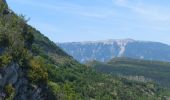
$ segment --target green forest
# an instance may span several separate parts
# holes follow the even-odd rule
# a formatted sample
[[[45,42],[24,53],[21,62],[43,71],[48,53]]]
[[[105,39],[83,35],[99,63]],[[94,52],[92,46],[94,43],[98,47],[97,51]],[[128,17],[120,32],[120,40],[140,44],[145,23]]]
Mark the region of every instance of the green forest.
[[[102,63],[102,62],[95,61],[89,62],[85,65],[90,66],[99,72],[110,74],[114,76],[115,75],[116,75],[124,77],[131,79],[138,80],[136,81],[140,80],[144,82],[147,81],[153,81],[158,84],[167,88],[169,88],[170,86],[170,74],[169,72],[170,68],[170,64],[169,62],[153,61],[142,60],[138,59],[124,58],[115,58],[107,62]]]

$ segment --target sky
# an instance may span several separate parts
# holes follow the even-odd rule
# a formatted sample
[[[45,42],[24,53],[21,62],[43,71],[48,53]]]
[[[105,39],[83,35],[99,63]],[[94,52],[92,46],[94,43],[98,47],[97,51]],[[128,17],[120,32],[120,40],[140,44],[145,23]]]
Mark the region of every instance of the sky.
[[[67,42],[88,41],[92,41],[110,39],[124,39],[129,38],[137,40],[152,41],[162,42],[170,45],[170,0],[7,0],[9,6],[12,10],[18,14],[26,15],[26,19],[30,19],[28,23],[40,31],[46,36],[50,38],[53,42]]]

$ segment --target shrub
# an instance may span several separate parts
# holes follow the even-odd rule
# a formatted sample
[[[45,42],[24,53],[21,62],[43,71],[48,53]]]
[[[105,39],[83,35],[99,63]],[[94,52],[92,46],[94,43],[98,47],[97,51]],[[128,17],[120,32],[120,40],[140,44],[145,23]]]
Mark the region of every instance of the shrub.
[[[48,82],[48,86],[50,90],[52,95],[58,100],[79,100],[80,99],[80,95],[74,91],[74,90],[71,84],[70,83],[66,83],[62,85],[60,85],[56,83],[52,82]]]
[[[29,27],[28,29],[28,25],[25,24],[23,28],[22,36],[23,36],[25,42],[25,46],[30,49],[34,41],[34,35],[31,33]],[[23,17],[23,19],[24,19],[24,18]]]
[[[12,59],[12,56],[8,55],[10,54],[5,53],[4,55],[0,56],[0,67],[4,67],[11,63]]]
[[[41,82],[46,83],[48,79],[48,74],[46,70],[44,64],[45,66],[44,60],[43,62],[42,58],[38,57],[36,57],[34,58],[29,61],[29,65],[30,67],[28,72],[28,76],[29,80],[33,83],[43,83]]]
[[[45,55],[45,52],[44,52],[42,47],[40,45],[33,43],[32,46],[31,50],[34,55],[41,55],[39,56]]]
[[[56,99],[61,99],[62,93],[61,87],[56,83],[49,81],[48,84],[48,86],[51,92],[52,97]]]
[[[10,97],[15,94],[15,90],[12,85],[13,84],[9,84],[5,86],[5,92],[7,95],[7,97]]]

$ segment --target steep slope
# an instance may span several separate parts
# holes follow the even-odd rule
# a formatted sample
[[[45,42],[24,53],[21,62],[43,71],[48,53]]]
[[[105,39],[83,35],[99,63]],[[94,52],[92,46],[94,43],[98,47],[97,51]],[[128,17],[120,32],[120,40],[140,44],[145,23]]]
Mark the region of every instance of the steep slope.
[[[78,62],[76,62],[69,56],[65,53],[52,42],[41,34],[37,30],[26,24],[26,21],[23,16],[18,16],[7,7],[6,1],[2,0],[0,0],[0,99],[8,99],[13,100],[11,99],[20,100],[45,100],[49,98],[48,93],[48,86],[47,84],[49,80],[48,79],[50,76],[47,71],[47,68],[48,64],[54,64],[61,65],[68,64],[68,66],[71,62],[76,64]]]
[[[58,46],[59,46],[69,54],[75,58],[77,60],[84,63],[84,62],[92,60],[102,61],[108,61],[113,58],[118,57],[125,57],[141,59],[150,60],[170,61],[170,46],[168,45],[156,42],[134,41],[136,40],[129,39],[126,39],[122,40],[110,40],[91,42],[81,42],[63,43],[59,43]]]
[[[106,63],[99,62],[95,61],[87,63],[89,66],[93,66],[93,68],[100,72],[107,73],[114,75],[120,75],[124,77],[126,77],[132,79],[139,79],[139,81],[154,81],[164,86],[170,87],[170,63],[166,62],[150,61],[141,60],[137,59],[123,58],[115,58]]]
[[[0,2],[2,9],[0,9],[0,72],[0,99],[4,100],[110,100],[114,99],[121,100],[129,99],[133,100],[140,99],[153,99],[153,100],[157,98],[161,99],[165,99],[169,97],[169,92],[160,87],[153,83],[149,82],[144,83],[140,82],[135,82],[128,80],[124,78],[114,77],[107,75],[98,73],[92,70],[91,68],[81,64],[76,61],[70,56],[64,52],[46,37],[44,36],[38,31],[27,24],[23,16],[17,16],[13,11],[9,10],[6,4],[0,0]]]

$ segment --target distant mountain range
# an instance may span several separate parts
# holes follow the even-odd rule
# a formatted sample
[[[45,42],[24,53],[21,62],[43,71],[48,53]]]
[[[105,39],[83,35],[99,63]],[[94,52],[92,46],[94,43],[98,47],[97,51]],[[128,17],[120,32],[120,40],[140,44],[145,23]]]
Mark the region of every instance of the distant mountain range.
[[[69,54],[74,57],[78,61],[83,63],[87,61],[95,60],[105,62],[103,61],[108,61],[113,58],[120,57],[126,57],[140,59],[151,60],[166,61],[170,61],[170,47],[169,45],[157,42],[143,41],[139,41],[131,39],[125,39],[119,40],[109,39],[111,40],[95,41],[77,42],[60,43],[56,43]]]

